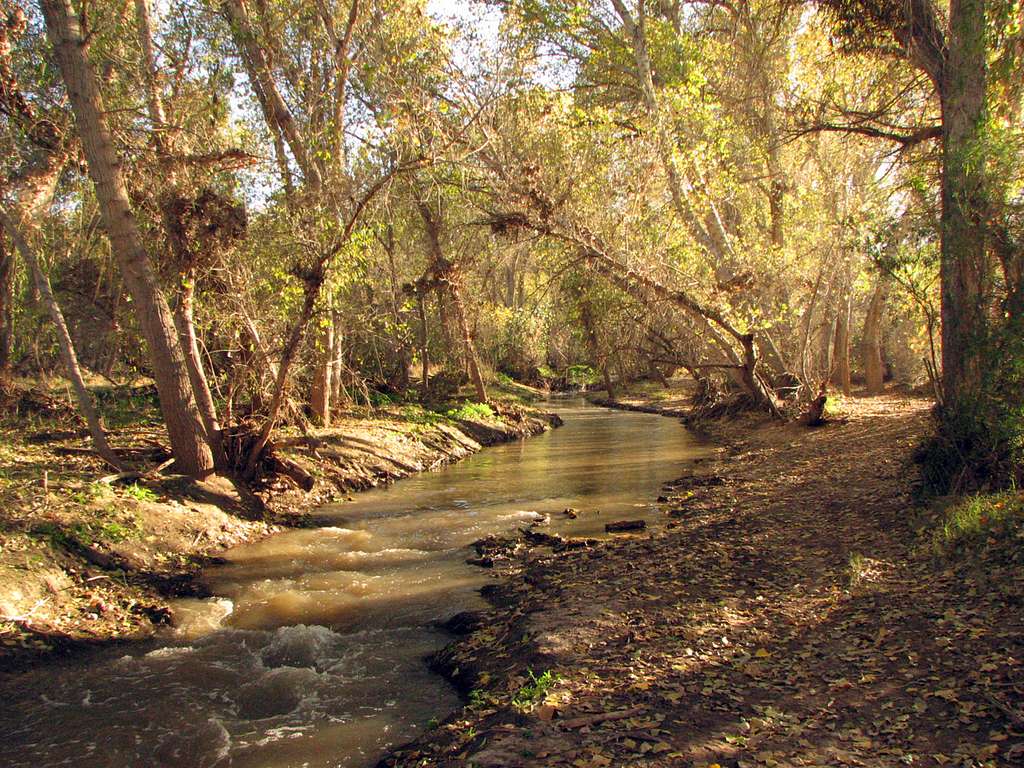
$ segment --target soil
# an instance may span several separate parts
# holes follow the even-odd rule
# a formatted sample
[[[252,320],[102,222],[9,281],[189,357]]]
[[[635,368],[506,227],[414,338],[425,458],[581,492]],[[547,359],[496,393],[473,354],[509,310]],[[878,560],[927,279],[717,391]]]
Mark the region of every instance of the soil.
[[[451,628],[462,635],[430,662],[468,696],[467,707],[381,761],[380,766],[651,766],[1007,766],[1024,764],[1024,566],[1019,545],[952,559],[931,547],[935,513],[915,504],[913,450],[929,427],[929,401],[895,396],[846,399],[825,425],[814,429],[745,418],[704,425],[723,449],[716,460],[695,463],[664,489],[664,525],[555,553],[543,546],[526,547],[485,593],[494,607],[482,615],[458,617]],[[639,397],[628,405],[676,410],[674,398]]]
[[[537,434],[558,423],[558,418],[513,403],[495,404],[496,417],[452,418],[414,406],[397,406],[341,416],[330,429],[277,439],[275,454],[297,465],[314,480],[308,489],[286,475],[272,474],[253,485],[215,476],[204,481],[155,474],[141,479],[117,480],[91,450],[71,416],[48,412],[42,422],[26,419],[0,427],[0,670],[30,665],[98,644],[140,640],[152,635],[157,625],[175,620],[167,604],[168,597],[203,594],[195,577],[203,567],[216,563],[226,548],[274,533],[285,526],[317,526],[316,507],[365,489],[464,458],[487,445]],[[154,468],[167,454],[159,427],[135,420],[120,430],[112,442],[140,467]]]

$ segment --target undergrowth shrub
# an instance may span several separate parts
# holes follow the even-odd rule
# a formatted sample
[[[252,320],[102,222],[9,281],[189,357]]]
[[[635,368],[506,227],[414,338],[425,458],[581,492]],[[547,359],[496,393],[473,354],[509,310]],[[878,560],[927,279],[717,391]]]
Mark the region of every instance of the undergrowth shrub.
[[[1006,547],[1018,553],[1024,553],[1024,493],[1014,490],[1005,492],[965,496],[949,508],[933,533],[932,546],[936,554],[950,554],[972,550],[991,545]]]

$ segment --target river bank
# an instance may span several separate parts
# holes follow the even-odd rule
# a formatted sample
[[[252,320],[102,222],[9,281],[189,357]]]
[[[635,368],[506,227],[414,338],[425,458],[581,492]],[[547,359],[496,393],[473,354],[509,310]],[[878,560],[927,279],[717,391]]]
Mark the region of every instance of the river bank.
[[[223,550],[288,528],[317,526],[316,507],[360,491],[463,459],[486,446],[539,434],[558,423],[558,418],[505,398],[491,407],[453,405],[436,411],[413,405],[396,405],[341,415],[330,429],[283,436],[276,441],[275,453],[310,482],[299,482],[285,474],[272,474],[253,486],[216,476],[203,481],[158,474],[119,480],[89,451],[72,415],[56,411],[5,422],[0,441],[0,669],[18,668],[81,648],[148,638],[159,625],[173,622],[167,599],[204,593],[195,578],[202,568],[217,563]],[[163,455],[159,430],[137,414],[118,425],[116,447],[153,463]]]
[[[928,428],[930,402],[887,395],[843,400],[825,428],[812,429],[745,418],[703,425],[724,450],[716,459],[694,463],[663,489],[664,524],[643,532],[557,553],[535,546],[511,562],[505,581],[487,590],[491,610],[462,618],[451,628],[464,634],[431,660],[468,698],[469,705],[418,740],[383,759],[380,766],[587,766],[1012,765],[1024,755],[1024,628],[1021,621],[1024,592],[1019,546],[980,548],[967,557],[948,557],[934,549],[938,512],[915,505],[912,452]],[[625,400],[636,409],[673,409],[677,393]]]

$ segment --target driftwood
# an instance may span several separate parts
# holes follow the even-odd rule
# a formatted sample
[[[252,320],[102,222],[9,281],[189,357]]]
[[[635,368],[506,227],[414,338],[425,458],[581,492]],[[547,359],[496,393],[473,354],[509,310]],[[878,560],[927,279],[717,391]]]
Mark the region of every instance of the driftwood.
[[[155,467],[144,471],[125,471],[105,476],[99,479],[98,482],[109,485],[120,482],[133,481],[150,478],[155,476],[174,463],[174,458],[166,460]]]
[[[289,477],[301,488],[307,492],[313,489],[315,482],[315,478],[295,461],[279,456],[271,449],[264,452],[264,460],[269,469],[275,473]]]

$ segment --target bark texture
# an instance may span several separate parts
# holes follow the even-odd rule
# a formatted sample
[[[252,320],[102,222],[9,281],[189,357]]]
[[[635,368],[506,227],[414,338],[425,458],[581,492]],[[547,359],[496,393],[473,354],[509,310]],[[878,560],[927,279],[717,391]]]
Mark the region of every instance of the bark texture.
[[[111,247],[135,306],[139,324],[147,343],[162,410],[178,471],[195,476],[207,475],[214,468],[213,455],[192,391],[192,387],[169,305],[159,286],[131,208],[120,165],[107,124],[96,73],[88,59],[79,21],[67,0],[40,0],[49,39],[69,96],[83,149]]]

